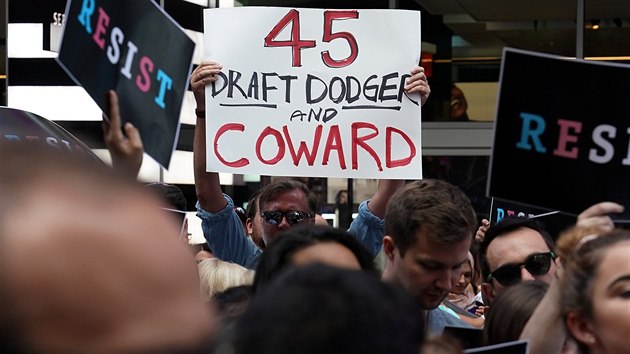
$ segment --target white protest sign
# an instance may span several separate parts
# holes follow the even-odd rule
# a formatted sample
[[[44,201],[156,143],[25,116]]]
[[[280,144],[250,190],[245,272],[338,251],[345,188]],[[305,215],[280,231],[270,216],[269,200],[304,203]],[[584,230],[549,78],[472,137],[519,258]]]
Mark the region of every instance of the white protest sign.
[[[420,13],[416,11],[396,10],[337,10],[243,7],[204,10],[205,58],[220,63],[223,67],[220,78],[206,89],[206,111],[207,171],[290,176],[324,176],[331,177],[413,179],[421,178],[421,115],[419,94],[406,94],[403,88],[412,68],[418,65],[420,57]]]

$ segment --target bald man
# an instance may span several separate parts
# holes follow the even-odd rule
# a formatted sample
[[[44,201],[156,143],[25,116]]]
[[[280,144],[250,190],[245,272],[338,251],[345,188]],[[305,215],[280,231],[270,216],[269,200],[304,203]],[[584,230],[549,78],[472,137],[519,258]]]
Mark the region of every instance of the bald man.
[[[93,161],[78,160],[75,156],[45,147],[31,148],[13,144],[0,146],[0,253],[0,333],[0,347],[15,352],[42,353],[197,353],[208,349],[214,330],[214,316],[199,294],[196,266],[185,244],[178,240],[180,226],[160,209],[161,201],[133,182],[116,175],[114,171]]]

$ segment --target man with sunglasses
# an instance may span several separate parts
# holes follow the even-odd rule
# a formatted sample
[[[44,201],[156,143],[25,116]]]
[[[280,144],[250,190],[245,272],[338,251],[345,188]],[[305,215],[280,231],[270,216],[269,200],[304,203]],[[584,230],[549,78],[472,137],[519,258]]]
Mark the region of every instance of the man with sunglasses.
[[[205,86],[217,80],[218,76],[222,69],[221,65],[215,62],[204,62],[193,71],[190,82],[197,106],[196,112],[197,118],[193,145],[194,155],[194,168],[198,215],[202,220],[202,231],[215,256],[223,260],[230,261],[254,269],[262,251],[247,235],[240,223],[236,223],[237,218],[233,210],[234,203],[231,198],[222,192],[218,172],[206,172]],[[275,184],[264,187],[258,201],[259,212],[252,224],[261,222],[262,237],[265,244],[272,242],[280,231],[298,224],[315,222],[316,203],[305,184],[294,180],[295,185],[277,188]],[[349,231],[362,241],[375,256],[380,250],[383,240],[383,218],[388,200],[397,189],[404,184],[404,180],[381,180],[376,193],[370,200],[361,203],[357,219],[352,224]],[[425,103],[430,93],[430,89],[423,67],[412,67],[411,75],[405,86],[406,93],[418,92],[421,97],[421,104]]]
[[[522,217],[509,217],[488,228],[480,248],[479,260],[483,282],[481,286],[482,294],[487,305],[491,305],[495,298],[508,287],[522,281],[537,280],[550,284],[557,269],[556,254],[554,250],[554,241],[544,228],[534,219]]]

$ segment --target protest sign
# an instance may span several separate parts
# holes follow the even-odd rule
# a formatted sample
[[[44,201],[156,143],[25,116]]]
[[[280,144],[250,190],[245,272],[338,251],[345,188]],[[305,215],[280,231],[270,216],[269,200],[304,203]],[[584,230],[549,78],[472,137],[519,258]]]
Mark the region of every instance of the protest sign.
[[[293,176],[355,177],[363,178],[421,178],[420,94],[407,94],[403,88],[412,68],[418,65],[420,57],[420,13],[416,11],[388,10],[336,10],[246,7],[240,8],[204,10],[204,25],[205,57],[224,66],[218,80],[206,88],[206,111],[207,171]]]
[[[65,26],[57,60],[73,79],[86,90],[104,112],[109,111],[105,92],[112,89],[118,93],[123,124],[129,121],[139,129],[146,152],[161,165],[168,168],[179,130],[179,119],[183,98],[188,87],[194,43],[166,13],[152,1],[72,0],[67,5]]]
[[[552,238],[556,239],[559,233],[573,225],[577,222],[577,217],[557,210],[550,210],[538,208],[514,202],[496,198],[492,198],[491,203],[490,221],[493,223],[499,223],[503,218],[510,217],[526,217],[536,219],[544,228],[548,232]]]
[[[495,123],[493,151],[490,164],[487,195],[534,206],[577,214],[597,202],[614,201],[626,206],[630,205],[630,188],[627,183],[630,177],[629,123],[630,107],[625,102],[630,92],[630,66],[612,63],[590,62],[506,48],[503,54],[498,105]],[[630,208],[626,207],[624,218],[630,217]]]
[[[4,107],[0,107],[0,140],[18,144],[23,144],[26,149],[31,144],[43,144],[51,148],[63,150],[71,154],[75,154],[101,161],[99,157],[93,153],[89,147],[66,130],[55,123],[33,113],[17,109]]]

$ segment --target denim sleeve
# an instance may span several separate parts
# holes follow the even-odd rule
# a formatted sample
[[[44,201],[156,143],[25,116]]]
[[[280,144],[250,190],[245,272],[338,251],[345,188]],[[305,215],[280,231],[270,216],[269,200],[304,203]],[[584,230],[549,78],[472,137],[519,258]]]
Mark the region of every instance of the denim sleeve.
[[[200,203],[196,202],[197,215],[202,221],[201,225],[204,236],[213,253],[217,258],[239,264],[250,269],[254,269],[262,252],[247,235],[238,216],[233,210],[234,204],[231,198],[224,194],[227,204],[225,208],[217,212],[209,212],[201,208]]]
[[[359,206],[358,215],[352,222],[348,231],[360,240],[372,253],[375,257],[379,253],[382,247],[382,243],[384,234],[384,223],[382,219],[374,215],[368,208],[369,201],[365,200]]]

